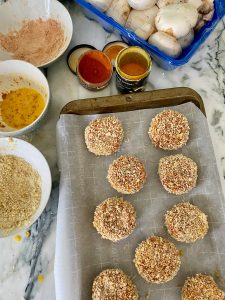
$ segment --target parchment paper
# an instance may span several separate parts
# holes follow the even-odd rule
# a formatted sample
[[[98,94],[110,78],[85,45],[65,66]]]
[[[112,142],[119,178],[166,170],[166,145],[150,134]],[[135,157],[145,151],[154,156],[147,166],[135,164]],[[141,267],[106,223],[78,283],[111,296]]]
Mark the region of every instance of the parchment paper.
[[[206,118],[194,104],[188,103],[173,108],[187,115],[191,129],[189,142],[181,150],[172,152],[157,149],[152,144],[147,133],[151,119],[164,108],[118,113],[114,114],[122,121],[125,132],[125,140],[120,151],[116,154],[109,157],[98,157],[88,151],[84,141],[84,130],[90,121],[96,118],[96,115],[89,116],[61,115],[57,125],[58,155],[61,174],[57,227],[55,269],[56,291],[56,300],[90,300],[92,283],[95,277],[105,268],[120,268],[130,275],[139,290],[140,299],[161,300],[176,300],[181,299],[181,288],[187,276],[202,272],[212,274],[220,287],[224,288],[225,262],[225,235],[224,202],[221,186]],[[92,225],[94,211],[96,206],[108,197],[121,195],[111,188],[106,178],[109,164],[122,154],[134,154],[144,162],[148,175],[147,183],[141,191],[133,195],[124,195],[124,199],[130,201],[136,209],[138,219],[137,226],[133,233],[126,239],[117,243],[102,239]],[[183,253],[181,269],[176,277],[166,284],[156,285],[145,282],[138,274],[133,263],[135,249],[141,241],[152,235],[159,235],[165,237],[174,242]],[[164,213],[179,201],[190,201],[201,208],[208,216],[210,229],[206,237],[202,240],[192,244],[178,243],[168,235],[164,225]],[[181,153],[193,159],[199,166],[197,187],[184,196],[179,196],[168,194],[161,185],[157,172],[158,162],[161,157],[175,153]]]

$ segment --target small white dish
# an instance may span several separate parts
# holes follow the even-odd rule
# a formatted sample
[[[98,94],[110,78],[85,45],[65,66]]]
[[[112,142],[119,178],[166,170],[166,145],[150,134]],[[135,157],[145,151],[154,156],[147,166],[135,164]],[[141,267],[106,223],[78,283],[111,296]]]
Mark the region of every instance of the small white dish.
[[[0,138],[0,155],[14,155],[22,158],[32,165],[33,169],[37,171],[41,178],[41,196],[40,205],[28,224],[24,227],[18,228],[12,231],[8,234],[3,234],[0,230],[0,238],[14,235],[30,227],[39,217],[45,208],[50,196],[51,191],[52,183],[51,173],[47,162],[45,158],[39,150],[29,143],[17,138]]]
[[[47,67],[51,63],[60,57],[66,50],[71,40],[73,31],[73,25],[72,20],[69,13],[63,4],[56,0],[9,0],[0,6],[0,31],[3,35],[11,31],[20,29],[24,20],[32,20],[40,18],[45,19],[53,18],[60,22],[64,31],[65,40],[64,44],[62,48],[57,55],[47,62],[36,67]],[[13,59],[13,55],[0,47],[0,60],[6,60]]]
[[[34,122],[29,125],[25,127],[20,129],[16,129],[8,126],[3,121],[0,113],[0,123],[6,127],[0,127],[0,136],[16,136],[24,134],[37,128],[41,121],[44,117],[46,115],[49,104],[50,95],[50,91],[47,79],[39,69],[31,64],[23,61],[17,60],[9,60],[7,61],[0,62],[0,102],[2,99],[2,94],[6,93],[10,91],[25,87],[28,88],[32,88],[38,91],[43,97],[45,101],[45,107],[43,111],[40,115]]]

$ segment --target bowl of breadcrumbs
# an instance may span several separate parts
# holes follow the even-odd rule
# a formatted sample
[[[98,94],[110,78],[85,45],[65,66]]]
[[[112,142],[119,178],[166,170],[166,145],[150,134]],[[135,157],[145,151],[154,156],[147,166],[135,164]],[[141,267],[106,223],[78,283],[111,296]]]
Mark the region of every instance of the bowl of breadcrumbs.
[[[0,138],[0,221],[0,237],[3,237],[15,234],[26,229],[34,223],[44,210],[49,198],[51,190],[51,173],[47,162],[39,150],[30,144],[22,140],[13,138]]]

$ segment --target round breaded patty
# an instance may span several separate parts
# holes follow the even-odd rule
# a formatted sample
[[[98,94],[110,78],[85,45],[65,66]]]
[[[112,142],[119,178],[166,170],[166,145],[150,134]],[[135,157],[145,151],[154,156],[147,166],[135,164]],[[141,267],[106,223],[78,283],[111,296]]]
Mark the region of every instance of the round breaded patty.
[[[196,274],[196,275],[192,277],[188,277],[186,280],[182,290],[182,300],[223,300],[225,295],[225,293],[221,290],[219,288],[212,277],[208,275],[200,274]]]
[[[88,150],[96,155],[106,155],[104,156],[110,155],[118,151],[122,143],[124,136],[124,131],[121,122],[114,116],[108,116],[106,117],[98,118],[90,122],[88,126],[85,129],[85,142],[87,146]]]
[[[115,242],[125,238],[129,236],[135,228],[136,224],[136,213],[134,208],[129,202],[124,200],[121,198],[112,197],[107,199],[97,206],[94,215],[94,219],[93,224],[97,231],[101,234],[102,238],[111,240]]]
[[[181,154],[176,154],[178,155],[173,155],[164,157],[160,159],[159,164],[158,173],[162,184],[166,191],[173,194],[180,195],[188,192],[192,190],[196,186],[197,176],[197,164],[191,159]]]
[[[103,271],[95,278],[95,279],[93,283],[92,290],[92,300],[137,300],[138,298],[138,292],[136,287],[132,282],[130,279],[122,270],[118,269],[107,269]]]
[[[205,236],[208,231],[208,224],[207,217],[198,207],[193,205],[188,202],[183,202],[174,206],[171,210],[166,212],[165,219],[165,224],[170,235],[175,239],[181,242],[191,243],[197,241],[195,240],[201,239]]]
[[[165,239],[161,237],[155,236],[150,236],[147,240],[142,242],[136,249],[134,262],[138,272],[145,280],[151,283],[156,283],[158,284],[167,282],[173,279],[176,275],[180,268],[181,261],[180,258],[180,253],[174,244]]]
[[[149,136],[151,140],[155,146],[165,150],[174,150],[178,149],[182,147],[187,143],[189,136],[189,130],[190,130],[187,118],[182,114],[176,111],[171,110],[167,110],[158,114],[152,119],[149,130]]]
[[[133,194],[137,192],[142,189],[147,177],[144,165],[139,159],[134,156],[130,155],[121,155],[118,159],[114,160],[112,164],[109,166],[107,178],[112,187],[121,193],[126,194]]]

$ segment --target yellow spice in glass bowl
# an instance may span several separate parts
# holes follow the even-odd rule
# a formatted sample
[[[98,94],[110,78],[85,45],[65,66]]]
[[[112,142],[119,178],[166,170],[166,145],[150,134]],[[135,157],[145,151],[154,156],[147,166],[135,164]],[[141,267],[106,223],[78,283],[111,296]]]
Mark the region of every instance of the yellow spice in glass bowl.
[[[21,88],[9,92],[2,95],[2,101],[0,106],[2,119],[4,123],[11,127],[16,129],[20,129],[25,127],[33,123],[40,115],[43,111],[45,107],[45,101],[42,95],[37,91],[31,88]]]

